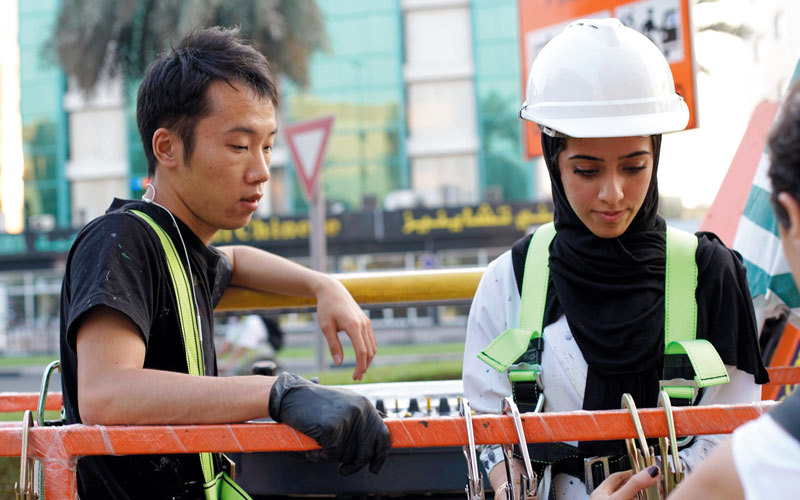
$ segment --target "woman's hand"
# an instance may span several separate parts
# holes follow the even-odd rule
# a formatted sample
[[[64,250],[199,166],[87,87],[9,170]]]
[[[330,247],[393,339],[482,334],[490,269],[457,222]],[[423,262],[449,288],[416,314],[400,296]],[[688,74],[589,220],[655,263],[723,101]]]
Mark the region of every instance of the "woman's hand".
[[[641,491],[649,487],[655,483],[659,477],[660,471],[657,466],[653,466],[634,475],[632,470],[617,472],[610,475],[595,489],[591,495],[590,500],[628,500],[632,499]]]
[[[500,462],[488,473],[490,485],[494,491],[494,498],[497,500],[504,500],[507,496],[506,489],[512,486],[515,494],[515,498],[519,497],[520,477],[525,471],[524,463],[518,458],[512,459],[512,485],[507,482],[506,470],[504,462]],[[536,478],[534,478],[532,490],[527,492],[526,500],[537,500],[537,489]]]
[[[334,364],[339,365],[343,360],[343,351],[337,332],[344,331],[350,339],[354,349],[357,366],[353,374],[353,380],[361,380],[377,351],[377,342],[369,319],[344,286],[336,279],[328,275],[322,275],[314,287],[314,292],[317,302],[317,316],[321,330],[327,341]]]

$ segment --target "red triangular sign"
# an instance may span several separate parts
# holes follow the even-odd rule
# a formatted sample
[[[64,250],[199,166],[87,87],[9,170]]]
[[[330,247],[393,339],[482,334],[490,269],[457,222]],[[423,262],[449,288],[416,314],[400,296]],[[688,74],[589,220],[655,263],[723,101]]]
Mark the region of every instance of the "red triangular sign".
[[[294,165],[307,199],[310,201],[322,167],[324,155],[334,119],[333,115],[322,118],[292,124],[284,127],[284,133]]]

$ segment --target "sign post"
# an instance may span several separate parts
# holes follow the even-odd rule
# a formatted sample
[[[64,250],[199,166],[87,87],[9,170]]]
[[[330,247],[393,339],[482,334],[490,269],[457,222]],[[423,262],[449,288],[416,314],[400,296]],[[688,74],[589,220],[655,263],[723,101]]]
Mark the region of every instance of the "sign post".
[[[326,272],[326,265],[327,255],[325,229],[326,216],[324,192],[321,180],[321,172],[324,156],[334,119],[330,116],[299,123],[295,123],[285,127],[284,132],[295,169],[301,181],[301,185],[309,205],[309,221],[311,228],[309,237],[311,262],[312,268],[321,272]],[[325,339],[321,331],[317,331],[315,344],[316,348],[316,368],[321,371],[325,369],[324,355],[325,349]]]

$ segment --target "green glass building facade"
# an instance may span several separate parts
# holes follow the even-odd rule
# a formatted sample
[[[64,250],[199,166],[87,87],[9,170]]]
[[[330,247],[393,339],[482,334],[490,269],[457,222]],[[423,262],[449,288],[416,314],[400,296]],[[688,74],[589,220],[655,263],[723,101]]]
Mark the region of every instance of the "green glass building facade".
[[[21,113],[23,132],[24,170],[24,216],[27,224],[31,216],[51,215],[59,227],[70,225],[70,206],[69,187],[65,173],[66,163],[68,156],[68,134],[67,117],[63,105],[63,97],[66,90],[66,78],[55,62],[48,62],[44,48],[57,14],[58,0],[43,0],[32,2],[19,2],[19,35],[20,57]]]
[[[495,195],[506,201],[522,201],[532,199],[534,191],[533,168],[530,162],[524,160],[522,129],[516,113],[523,100],[521,79],[519,30],[517,0],[472,0],[472,10],[478,133],[480,138],[479,159],[479,180],[485,198],[488,190],[496,190]]]
[[[362,209],[363,196],[374,196],[380,201],[390,190],[408,188],[407,161],[405,155],[405,104],[402,66],[403,60],[402,16],[398,0],[376,0],[368,2],[342,2],[335,0],[320,0],[319,5],[323,13],[330,42],[330,53],[316,53],[312,60],[310,84],[305,90],[288,84],[284,100],[284,117],[289,123],[326,115],[335,115],[335,120],[326,155],[324,182],[326,197],[330,202],[339,203],[350,209]],[[292,199],[295,210],[303,210],[305,201],[295,181]]]

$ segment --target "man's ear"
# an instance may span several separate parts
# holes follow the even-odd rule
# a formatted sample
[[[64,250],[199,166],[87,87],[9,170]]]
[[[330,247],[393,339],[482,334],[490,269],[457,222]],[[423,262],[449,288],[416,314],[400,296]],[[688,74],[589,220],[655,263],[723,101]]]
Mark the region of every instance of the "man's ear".
[[[788,217],[788,227],[782,227],[783,233],[785,237],[798,242],[800,245],[800,203],[797,199],[787,192],[782,192],[778,194],[777,200],[779,204],[784,210]]]
[[[162,127],[156,130],[152,139],[152,147],[154,155],[159,165],[169,168],[177,166],[179,162],[180,153],[179,148],[183,148],[182,143],[176,134],[171,130]]]

